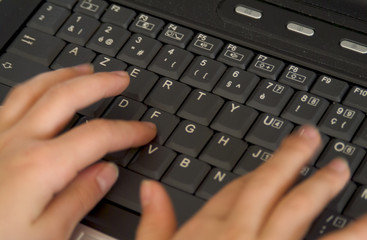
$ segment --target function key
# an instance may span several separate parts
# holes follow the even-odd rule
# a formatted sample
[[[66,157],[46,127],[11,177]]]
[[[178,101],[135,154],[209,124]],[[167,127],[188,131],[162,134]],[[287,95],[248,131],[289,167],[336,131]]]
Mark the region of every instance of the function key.
[[[217,60],[229,65],[243,69],[245,69],[247,65],[253,57],[254,55],[255,54],[251,51],[233,44],[227,44],[227,45],[223,50],[219,56]]]
[[[206,56],[214,59],[219,52],[224,44],[222,40],[200,33],[196,35],[196,36],[193,40],[188,47],[188,50],[200,55]]]
[[[78,1],[76,0],[47,0],[50,2],[63,7],[70,9],[72,9],[75,4]]]
[[[96,31],[100,24],[98,21],[90,17],[76,13],[71,16],[59,31],[57,34],[58,37],[70,42],[83,46],[91,37],[95,31]]]
[[[350,106],[363,111],[366,112],[367,112],[367,89],[362,88],[358,87],[355,86],[350,90],[343,103],[344,104],[348,106]]]
[[[264,55],[259,54],[252,63],[249,68],[248,71],[255,73],[262,77],[267,78],[274,80],[276,80],[283,69],[285,65],[284,62],[274,58],[268,57]]]
[[[41,8],[33,17],[28,23],[27,26],[30,27],[34,28],[41,31],[52,35],[55,34],[70,14],[70,11],[64,8],[55,5],[50,3],[45,3]]]
[[[108,7],[108,3],[104,1],[100,0],[80,0],[76,6],[75,5],[74,11],[99,19],[104,12],[107,7]]]
[[[176,46],[183,48],[185,48],[188,43],[191,39],[194,34],[192,30],[183,27],[172,24],[168,24],[160,35],[158,39],[163,42]]]
[[[164,21],[160,19],[143,14],[140,14],[135,20],[129,29],[134,32],[143,34],[153,38],[156,38],[159,32],[163,27],[164,25]]]
[[[299,90],[308,91],[314,81],[317,75],[313,72],[293,65],[290,65],[284,72],[282,76],[280,77],[279,81]]]
[[[347,83],[337,79],[327,76],[323,75],[318,78],[310,92],[313,93],[328,99],[329,100],[337,102],[340,102],[343,97],[348,89],[349,87]]]
[[[132,10],[113,4],[106,10],[106,11],[101,20],[104,22],[111,23],[124,28],[127,29],[129,25],[133,20],[136,15],[136,13]]]

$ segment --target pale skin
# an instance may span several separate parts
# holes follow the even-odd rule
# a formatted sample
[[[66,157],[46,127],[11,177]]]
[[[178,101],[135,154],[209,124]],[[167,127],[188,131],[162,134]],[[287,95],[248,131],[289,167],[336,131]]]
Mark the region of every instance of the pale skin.
[[[106,194],[118,177],[118,169],[113,163],[98,162],[106,153],[144,145],[151,141],[156,134],[156,127],[149,123],[102,120],[94,120],[59,135],[76,111],[85,107],[102,98],[119,94],[129,85],[129,76],[123,72],[93,74],[93,69],[88,64],[73,68],[63,69],[40,75],[14,88],[4,102],[0,112],[0,239],[51,239],[68,239],[76,225]],[[137,240],[204,239],[225,240],[229,239],[268,240],[301,239],[314,219],[331,199],[342,189],[349,177],[349,171],[345,160],[337,159],[298,186],[291,188],[300,171],[320,145],[320,137],[316,129],[310,126],[304,126],[285,140],[274,156],[252,173],[239,178],[225,187],[216,195],[190,220],[181,228],[177,228],[172,205],[165,191],[159,183],[152,181],[144,181],[141,188],[142,217],[137,234]],[[324,237],[323,240],[354,240],[367,238],[367,217],[363,217],[343,230]]]

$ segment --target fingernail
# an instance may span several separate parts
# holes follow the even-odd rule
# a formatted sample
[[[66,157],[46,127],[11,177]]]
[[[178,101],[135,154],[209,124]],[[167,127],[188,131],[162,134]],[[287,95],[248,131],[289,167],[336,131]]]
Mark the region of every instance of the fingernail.
[[[140,191],[140,199],[142,207],[144,207],[148,205],[151,201],[152,195],[152,190],[151,186],[152,184],[150,180],[143,180],[141,184]]]
[[[96,179],[98,183],[100,188],[103,193],[107,193],[112,186],[114,184],[118,177],[118,167],[113,163],[108,162],[104,167],[98,174],[97,178]]]
[[[151,122],[140,122],[143,124],[148,127],[153,129],[157,129],[157,128],[155,124]]]
[[[80,72],[83,73],[89,73],[93,72],[94,66],[91,64],[83,64],[75,66],[74,65],[74,69],[75,69]]]
[[[330,162],[327,166],[330,170],[331,169],[336,172],[341,173],[342,173],[348,170],[349,166],[348,162],[345,159],[341,158],[337,158]]]
[[[305,125],[307,126],[302,126],[299,130],[298,128],[297,134],[302,137],[304,137],[311,140],[315,139],[319,136],[319,132],[318,131],[315,127],[309,126]]]
[[[117,75],[121,77],[127,77],[128,75],[128,73],[124,71],[116,71],[112,72],[112,73]]]

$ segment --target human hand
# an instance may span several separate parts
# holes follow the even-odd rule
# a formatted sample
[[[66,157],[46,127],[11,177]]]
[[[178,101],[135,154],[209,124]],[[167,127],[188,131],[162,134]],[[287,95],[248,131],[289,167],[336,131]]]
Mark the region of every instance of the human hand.
[[[99,160],[108,152],[142,145],[147,143],[155,136],[156,132],[154,125],[146,123],[99,120],[94,120],[73,129],[57,137],[57,135],[71,119],[77,110],[82,109],[100,99],[121,93],[128,86],[129,78],[127,74],[123,72],[92,74],[93,70],[88,64],[77,67],[60,70],[39,75],[32,80],[14,88],[0,108],[0,239],[68,239],[77,224],[109,190],[117,178],[118,172],[117,167],[111,163],[103,162],[91,165]]]
[[[158,183],[150,181],[143,183],[141,189],[141,200],[143,208],[142,218],[137,233],[137,240],[166,240],[170,239],[179,240],[200,240],[204,239],[219,240],[237,239],[246,240],[298,240],[303,238],[313,221],[323,209],[328,202],[343,188],[350,175],[347,163],[341,159],[336,159],[308,179],[293,188],[294,182],[299,176],[299,172],[313,155],[320,145],[320,137],[316,129],[310,126],[304,126],[298,131],[285,139],[276,153],[265,163],[251,173],[237,179],[229,184],[211,199],[207,203],[198,213],[181,228],[177,230],[172,204],[164,190]],[[333,233],[322,238],[324,240],[347,240],[367,239],[367,217],[362,217],[361,219],[351,224],[341,231]]]

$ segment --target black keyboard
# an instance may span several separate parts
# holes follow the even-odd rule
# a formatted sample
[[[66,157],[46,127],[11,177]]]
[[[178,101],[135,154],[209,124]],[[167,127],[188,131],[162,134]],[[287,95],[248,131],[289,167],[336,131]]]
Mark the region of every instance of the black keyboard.
[[[328,206],[315,222],[305,239],[314,239],[330,231],[342,228],[367,211],[367,158],[365,158],[367,145],[367,89],[328,75],[224,40],[133,9],[103,1],[50,0],[43,3],[0,57],[0,88],[1,100],[12,87],[38,73],[89,62],[93,63],[97,72],[105,71],[126,70],[130,74],[131,83],[127,90],[115,98],[106,99],[80,111],[72,121],[75,126],[96,118],[152,121],[158,128],[158,135],[153,142],[139,149],[131,149],[105,155],[105,160],[116,162],[120,167],[120,176],[116,184],[106,197],[83,221],[88,225],[104,231],[118,238],[125,234],[133,236],[134,231],[122,233],[118,226],[124,221],[135,227],[141,210],[139,202],[139,186],[142,180],[148,178],[162,181],[172,199],[180,225],[190,218],[204,203],[230,181],[255,169],[268,159],[284,138],[301,125],[310,124],[318,126],[322,134],[323,147],[310,165],[301,171],[299,183],[337,156],[347,159],[352,173],[352,178],[345,188]],[[103,221],[110,222],[111,226],[107,227]]]

